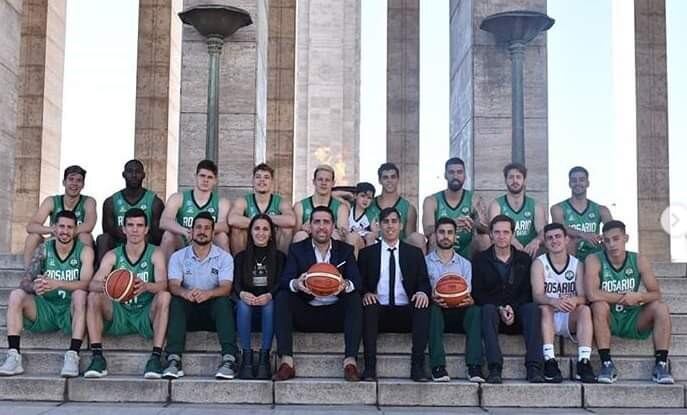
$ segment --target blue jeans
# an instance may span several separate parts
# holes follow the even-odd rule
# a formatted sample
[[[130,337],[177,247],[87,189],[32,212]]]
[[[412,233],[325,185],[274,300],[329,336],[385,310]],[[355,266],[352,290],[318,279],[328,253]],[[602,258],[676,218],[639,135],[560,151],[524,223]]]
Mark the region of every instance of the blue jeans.
[[[251,306],[240,299],[237,303],[237,323],[240,345],[242,349],[246,350],[251,349],[251,332],[253,320],[259,313],[261,317],[262,334],[261,349],[266,350],[271,349],[274,331],[274,301],[272,300],[263,306]]]

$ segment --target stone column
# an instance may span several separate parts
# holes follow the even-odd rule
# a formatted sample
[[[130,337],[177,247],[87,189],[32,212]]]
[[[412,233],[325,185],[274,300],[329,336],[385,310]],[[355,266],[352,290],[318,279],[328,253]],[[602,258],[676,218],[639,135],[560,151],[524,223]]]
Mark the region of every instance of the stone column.
[[[11,232],[6,231],[12,227],[12,211],[14,195],[15,160],[17,136],[17,106],[19,83],[20,63],[20,45],[22,18],[22,0],[0,0],[0,29],[0,84],[3,90],[0,94],[0,154],[2,154],[0,168],[0,222],[0,229],[6,230],[0,233],[0,253],[9,253],[11,248]]]
[[[326,163],[335,167],[337,185],[355,184],[358,178],[359,124],[360,46],[360,0],[298,0],[297,14],[296,77],[294,148],[294,201],[312,192],[312,174],[317,164]]]
[[[450,45],[450,96],[450,155],[463,158],[466,163],[469,176],[467,186],[478,191],[488,200],[505,192],[502,169],[511,159],[511,63],[508,50],[502,45],[496,45],[493,35],[478,28],[483,18],[494,13],[515,10],[530,10],[546,13],[546,0],[522,0],[500,1],[474,0],[451,0],[450,5],[451,40]],[[546,204],[548,200],[548,123],[546,34],[542,34],[528,44],[524,57],[525,127],[525,159],[529,171],[527,189],[529,194]]]
[[[419,177],[419,22],[419,0],[388,0],[387,41],[387,160],[396,163],[400,170],[400,193],[410,201],[414,206],[418,207]]]
[[[270,1],[269,10],[268,86],[267,95],[267,117],[266,160],[275,170],[274,190],[291,199],[293,191],[294,111],[295,66],[296,0],[283,0],[281,1]]]
[[[135,157],[143,162],[146,170],[144,186],[156,192],[163,200],[177,189],[178,142],[180,86],[181,42],[181,28],[182,24],[177,15],[182,6],[182,0],[139,0],[139,12],[135,135]]]
[[[637,187],[638,203],[639,251],[655,260],[670,261],[670,236],[662,230],[659,219],[661,212],[670,204],[669,191],[669,157],[667,92],[666,33],[665,0],[635,0],[635,39],[637,154]]]
[[[221,0],[212,3],[238,7],[249,12],[254,23],[239,30],[225,41],[220,60],[219,141],[219,191],[232,199],[251,188],[251,172],[254,164],[265,160],[267,57],[267,0]],[[181,104],[179,150],[179,188],[186,189],[193,186],[196,164],[205,157],[208,63],[209,59],[206,39],[190,26],[184,25],[182,32],[181,87]],[[183,9],[208,2],[200,0],[184,0]]]
[[[20,252],[26,235],[25,226],[43,198],[58,192],[61,180],[60,161],[63,73],[64,68],[65,24],[66,0],[24,0],[23,6],[19,76],[20,80],[17,121],[17,139],[14,182],[15,188],[12,221],[12,252]]]

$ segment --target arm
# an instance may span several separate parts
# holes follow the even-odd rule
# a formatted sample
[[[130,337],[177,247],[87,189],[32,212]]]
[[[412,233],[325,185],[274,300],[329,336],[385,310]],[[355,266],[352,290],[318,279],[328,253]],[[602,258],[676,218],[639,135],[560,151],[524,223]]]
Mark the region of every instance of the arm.
[[[405,234],[408,235],[417,231],[417,211],[415,207],[411,205],[410,206],[408,212],[408,218],[405,231]]]
[[[435,221],[436,199],[430,195],[425,198],[423,202],[423,206],[422,223],[423,231],[426,237],[429,239],[435,230]]]
[[[93,230],[97,222],[97,212],[95,199],[91,197],[87,197],[84,203],[85,215],[84,222],[77,226],[77,234],[84,233],[91,233]]]
[[[308,231],[309,231],[309,229],[305,229],[303,222],[302,224],[303,211],[301,202],[297,202],[294,206],[294,209],[293,207],[296,222],[295,223],[295,231],[303,230]]]
[[[349,233],[348,223],[348,219],[349,211],[348,204],[342,201],[337,212],[336,227],[339,233],[343,236]]]
[[[164,204],[160,198],[156,195],[153,200],[152,215],[152,221],[150,231],[150,237],[152,241],[156,241],[159,243],[161,240],[163,232],[160,227],[160,220],[162,213],[164,209]]]
[[[44,226],[44,224],[48,218],[53,208],[53,202],[52,197],[46,197],[43,201],[36,212],[29,221],[26,228],[27,233],[43,235],[48,234],[53,234],[54,230],[54,226]]]
[[[281,214],[272,216],[272,220],[276,226],[283,228],[293,228],[296,224],[296,217],[293,209],[289,201],[283,198],[282,199],[279,208]]]
[[[111,271],[114,265],[115,261],[115,255],[113,250],[106,253],[101,262],[97,271],[91,280],[87,289],[91,292],[102,293],[104,290],[104,281],[107,276]]]
[[[19,287],[27,293],[31,294],[35,293],[34,280],[42,277],[42,266],[46,255],[44,243],[41,243],[34,251],[33,255],[29,264],[25,271],[25,275],[21,281]]]
[[[234,228],[243,229],[248,229],[251,219],[247,217],[243,214],[246,208],[246,203],[245,198],[239,196],[234,202],[229,213],[227,221],[229,226]]]
[[[613,220],[612,214],[608,208],[607,206],[602,205],[598,207],[600,208],[599,209],[602,223],[606,223],[612,220]]]
[[[637,303],[641,305],[654,301],[658,301],[661,300],[661,294],[659,284],[649,261],[643,255],[638,255],[638,265],[642,282],[646,289],[646,292],[635,293],[638,295]],[[633,305],[632,303],[627,305]]]
[[[545,293],[545,283],[544,268],[540,261],[537,260],[532,263],[530,275],[533,299],[538,304],[551,306],[555,308],[558,308],[559,299],[548,297]]]
[[[160,227],[162,230],[171,232],[177,235],[184,236],[188,235],[187,229],[177,223],[176,218],[177,211],[181,206],[183,198],[181,193],[174,193],[169,199],[162,213],[160,220]]]
[[[577,279],[576,280],[576,287],[577,295],[571,298],[575,301],[576,305],[585,305],[587,302],[584,285],[584,264],[579,260],[576,272]]]
[[[548,221],[548,214],[545,208],[540,202],[535,205],[534,223],[535,231],[537,232],[537,236],[522,249],[533,257],[536,256],[543,241],[543,229]]]
[[[419,248],[417,248],[416,253],[417,272],[418,284],[417,286],[418,292],[424,292],[429,298],[431,294],[431,283],[429,277],[425,259],[424,256]]]
[[[604,292],[600,287],[600,279],[599,274],[601,269],[601,265],[598,259],[595,255],[590,255],[586,258],[584,267],[585,271],[584,282],[584,288],[587,298],[590,302],[604,301],[611,304],[619,303],[623,299],[623,294]]]
[[[219,202],[219,210],[217,218],[217,222],[215,225],[214,234],[222,233],[229,233],[229,226],[227,222],[228,215],[231,207],[231,202],[225,198],[221,198]]]
[[[188,301],[194,302],[192,294],[191,295],[192,290],[182,287],[184,269],[183,268],[183,251],[176,251],[171,257],[169,262],[168,277],[168,288],[171,294],[175,296],[180,297]]]
[[[360,278],[360,284],[358,287],[362,295],[366,294],[370,292],[376,292],[376,286],[373,291],[369,285],[368,264],[369,258],[369,254],[370,250],[366,249],[359,250],[358,263],[358,267]]]
[[[149,283],[143,283],[141,292],[146,291],[155,294],[167,290],[168,283],[167,276],[167,269],[164,254],[160,248],[156,248],[153,254],[152,259],[155,275],[155,282]]]
[[[353,285],[353,290],[360,288],[361,284],[361,279],[360,272],[356,260],[352,246],[345,244],[343,246],[348,248],[343,271],[344,278],[350,281]]]
[[[110,235],[118,241],[124,241],[126,238],[121,229],[115,222],[113,211],[113,204],[112,197],[108,197],[103,203],[102,214],[102,224],[103,232]]]
[[[480,234],[486,234],[489,232],[488,225],[488,215],[487,208],[485,204],[484,200],[481,196],[473,194],[473,202],[472,210],[476,213],[477,217],[473,218],[474,222],[474,229]]]
[[[299,276],[298,271],[298,261],[294,249],[295,245],[291,244],[289,248],[288,254],[285,265],[279,280],[280,282],[280,288],[286,290],[291,290],[290,284],[292,280]]]
[[[471,266],[472,279],[471,280],[471,295],[475,302],[475,304],[479,305],[484,304],[484,280],[483,276],[481,272],[480,263],[480,258],[478,257],[472,261]]]

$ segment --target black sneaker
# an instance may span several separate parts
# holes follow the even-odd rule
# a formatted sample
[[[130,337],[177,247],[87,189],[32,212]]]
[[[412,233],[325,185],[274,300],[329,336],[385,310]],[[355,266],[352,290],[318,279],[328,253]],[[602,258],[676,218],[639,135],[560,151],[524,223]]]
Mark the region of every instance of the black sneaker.
[[[431,373],[432,371],[432,380],[435,382],[446,382],[450,381],[450,378],[446,370],[445,366],[438,366],[433,368],[432,367]]]
[[[425,368],[424,360],[424,356],[419,357],[413,357],[411,363],[411,379],[416,382],[425,382],[429,380]]]
[[[552,358],[545,361],[544,364],[544,379],[549,383],[562,383],[562,375],[556,360]]]
[[[595,375],[591,364],[589,359],[582,359],[576,363],[576,374],[575,376],[576,380],[582,381],[584,383],[596,383],[597,379]]]
[[[542,373],[541,367],[537,364],[531,364],[527,366],[527,381],[531,383],[543,383],[546,381]]]
[[[476,365],[472,366],[468,366],[467,371],[467,380],[471,382],[477,383],[481,383],[485,382],[485,380],[483,376],[482,369],[480,365]]]
[[[489,373],[486,379],[486,383],[495,384],[502,384],[502,366],[498,364],[489,364],[488,369],[489,369]]]

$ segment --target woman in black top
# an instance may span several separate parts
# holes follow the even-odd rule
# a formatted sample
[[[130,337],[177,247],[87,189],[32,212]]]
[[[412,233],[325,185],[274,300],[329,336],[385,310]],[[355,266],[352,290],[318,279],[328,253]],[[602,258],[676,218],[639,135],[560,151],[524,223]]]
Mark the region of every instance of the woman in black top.
[[[234,260],[234,289],[237,296],[237,323],[240,345],[243,351],[242,363],[239,373],[239,377],[245,379],[255,378],[262,379],[271,379],[271,371],[269,361],[270,348],[273,340],[274,326],[274,298],[279,287],[278,281],[285,262],[285,255],[276,248],[274,224],[269,216],[265,214],[260,214],[253,217],[249,225],[248,242],[245,250],[237,254]],[[253,314],[261,314],[262,340],[259,355],[258,365],[254,368],[251,346],[251,333]]]

